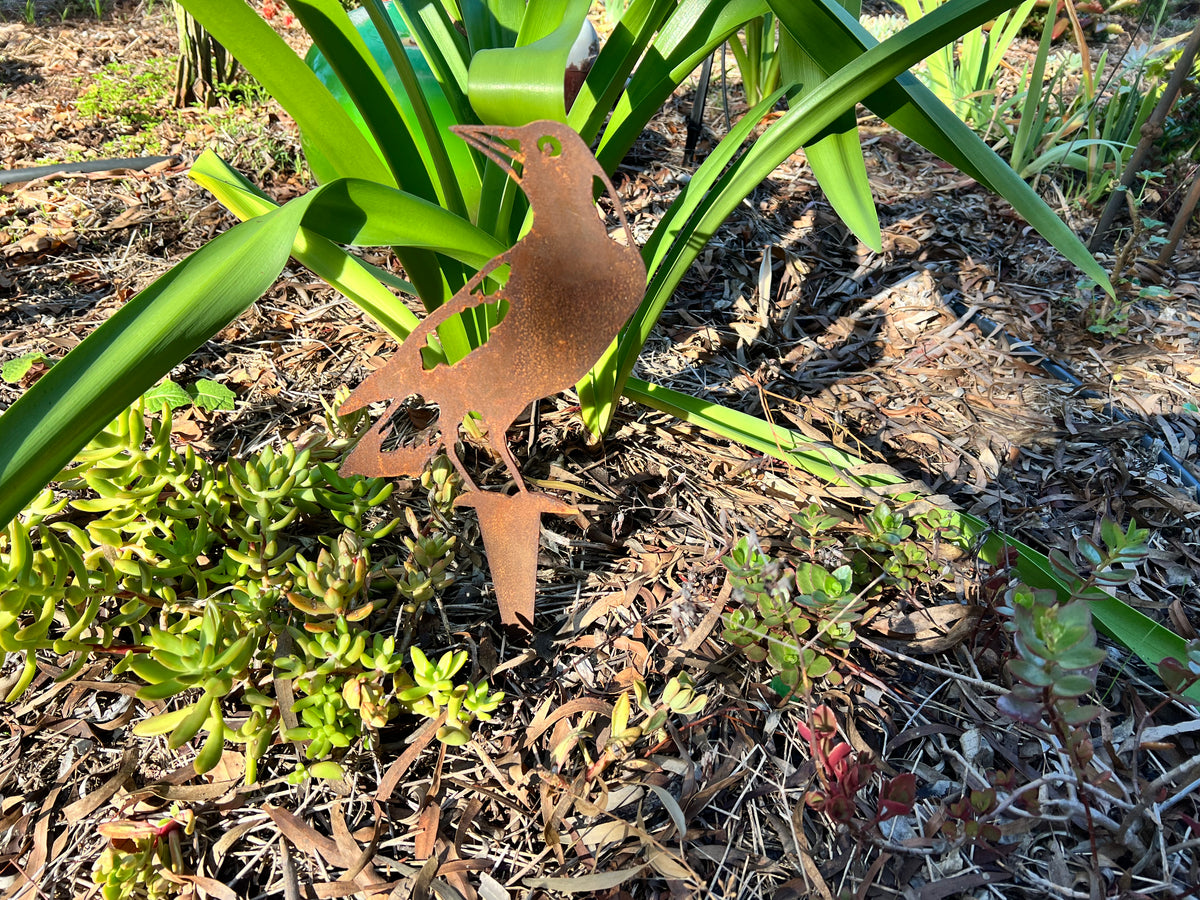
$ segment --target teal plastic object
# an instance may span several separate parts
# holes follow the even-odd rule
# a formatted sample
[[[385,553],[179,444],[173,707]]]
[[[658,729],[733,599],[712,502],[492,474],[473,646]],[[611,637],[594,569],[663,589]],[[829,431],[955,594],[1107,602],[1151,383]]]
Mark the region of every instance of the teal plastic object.
[[[418,48],[406,45],[406,50],[434,119],[443,133],[450,162],[457,172],[473,170],[475,165],[467,145],[447,130],[449,126],[457,124],[450,105],[429,65]],[[389,87],[399,103],[405,121],[415,123],[415,112],[381,38],[365,9],[361,7],[349,12],[349,18],[387,79]],[[378,144],[344,86],[323,54],[314,45],[305,57],[306,64],[333,95],[378,154]],[[308,143],[301,132],[301,146],[313,175],[320,185],[338,177],[333,167],[326,157]],[[409,33],[394,4],[384,5],[402,40],[409,37]],[[472,179],[460,179],[460,188],[464,193],[464,200],[472,210],[478,208],[478,187],[473,197],[469,195]],[[414,141],[424,157],[428,159],[428,145],[419,129],[413,128]]]

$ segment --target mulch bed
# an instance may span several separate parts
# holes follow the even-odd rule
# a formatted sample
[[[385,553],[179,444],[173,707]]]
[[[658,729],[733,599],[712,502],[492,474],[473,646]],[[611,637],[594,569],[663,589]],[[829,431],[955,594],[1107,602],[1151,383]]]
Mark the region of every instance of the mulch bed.
[[[789,515],[812,499],[861,514],[863,499],[837,494],[807,475],[663,416],[627,404],[602,448],[587,447],[566,398],[547,400],[515,446],[530,476],[571,484],[592,529],[555,524],[544,540],[536,635],[524,646],[499,630],[474,520],[459,520],[459,580],[430,625],[434,649],[461,644],[509,700],[465,748],[443,748],[409,718],[346,758],[347,782],[287,785],[285,751],[252,790],[225,769],[197,778],[189,754],[131,735],[134,685],[105,681],[103,666],[56,691],[47,673],[16,703],[0,707],[0,893],[29,897],[27,875],[47,897],[87,896],[92,864],[107,842],[95,827],[135,801],[185,801],[199,820],[184,846],[195,896],[596,897],[881,897],[1181,895],[1198,883],[1195,710],[1166,704],[1146,669],[1114,649],[1100,674],[1105,712],[1096,725],[1096,772],[1085,804],[1054,748],[997,711],[1009,639],[992,611],[964,641],[931,654],[868,630],[842,662],[847,681],[812,698],[835,708],[852,747],[886,773],[915,772],[922,790],[916,812],[868,842],[856,840],[804,806],[815,775],[809,744],[796,732],[807,708],[783,702],[721,637],[720,613],[729,599],[721,557],[742,534],[785,547]],[[693,268],[639,361],[639,376],[761,416],[894,469],[1034,546],[1067,550],[1106,516],[1151,526],[1151,555],[1126,600],[1190,639],[1200,612],[1200,501],[1156,455],[1164,447],[1198,476],[1200,273],[1194,228],[1161,280],[1169,298],[1133,302],[1125,335],[1091,333],[1073,271],[1002,202],[873,119],[864,126],[864,149],[884,228],[884,253],[864,251],[827,206],[800,155],[788,161],[736,212]],[[238,108],[258,125],[259,145],[213,128],[200,112],[170,122],[167,148],[179,159],[142,172],[111,171],[0,188],[0,362],[37,351],[57,360],[136,292],[234,221],[186,176],[189,160],[209,145],[282,201],[304,191],[310,180],[262,148],[296,140],[287,116],[266,103]],[[234,412],[180,412],[177,436],[217,458],[312,434],[325,396],[358,381],[391,347],[360,311],[294,266],[254,308],[187,361],[185,377],[222,380],[240,399]],[[114,136],[73,108],[92,73],[114,59],[139,63],[174,52],[170,18],[123,6],[103,18],[16,24],[9,3],[0,33],[0,170],[96,153]],[[581,784],[576,778],[604,734],[610,702],[638,676],[657,690],[682,670],[710,697],[702,715]],[[686,94],[669,103],[621,169],[618,186],[640,237],[680,187]],[[950,841],[939,831],[954,798],[989,786],[993,770],[1013,770],[1041,804],[1035,816],[1013,794],[998,817],[1000,841]],[[956,302],[1061,362],[1128,419],[1016,357],[1001,337],[969,321]],[[35,366],[20,384],[0,383],[3,409],[45,368]],[[1073,208],[1070,223],[1086,236],[1092,211]],[[720,111],[709,111],[709,138],[724,132]],[[963,566],[958,590],[970,592],[978,574]],[[930,605],[959,603],[952,586]]]

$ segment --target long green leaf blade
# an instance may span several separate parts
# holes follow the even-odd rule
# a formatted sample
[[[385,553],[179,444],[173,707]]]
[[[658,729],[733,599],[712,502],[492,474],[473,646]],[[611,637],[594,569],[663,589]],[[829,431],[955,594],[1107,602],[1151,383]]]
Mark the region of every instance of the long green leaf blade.
[[[804,146],[805,157],[824,194],[840,218],[863,243],[876,252],[882,251],[881,229],[866,169],[854,110],[846,110],[828,131]],[[779,54],[780,70],[784,83],[801,85],[800,98],[828,77],[813,59],[784,29],[779,35]]]
[[[341,180],[322,186],[305,197],[308,207],[296,257],[336,288],[351,288],[354,301],[368,300],[364,308],[395,334],[397,329],[412,330],[406,314],[387,302],[386,291],[364,286],[362,274],[318,241],[310,241],[310,234],[328,242],[358,246],[399,246],[433,251],[477,269],[507,247],[465,220],[431,203],[386,186],[358,180]],[[213,154],[205,154],[190,173],[241,218],[257,215],[272,201]],[[466,332],[463,320],[455,316],[438,330],[449,359],[462,359],[475,345]]]
[[[481,50],[515,46],[526,10],[524,0],[462,0],[459,4],[462,15],[462,21],[472,56]]]
[[[676,0],[635,0],[626,10],[605,42],[568,115],[568,122],[590,146],[625,87],[626,82],[645,49],[649,45],[660,25],[676,4]]]
[[[468,71],[470,56],[468,41],[454,26],[442,4],[428,0],[395,0],[410,34],[433,71],[455,113],[456,120],[463,123],[473,122],[474,118],[467,97]]]
[[[419,320],[379,279],[389,275],[354,257],[338,245],[302,225],[298,230],[291,249],[291,256],[363,309],[397,340],[403,340],[419,324]],[[279,206],[210,151],[206,151],[192,167],[189,176],[207,189],[228,209],[244,221],[267,214]],[[413,294],[412,286],[402,284],[405,290]]]
[[[408,55],[401,43],[400,36],[381,0],[365,0],[364,6],[382,41],[410,104],[424,145],[422,156],[432,163],[435,176],[434,183],[440,202],[452,212],[464,218],[468,217],[467,205],[459,182],[478,188],[478,173],[474,168],[465,166],[456,171],[449,156],[442,131],[439,127]]]
[[[392,174],[392,183],[411,193],[432,201],[437,199],[431,164],[418,150],[401,108],[374,58],[338,0],[292,0],[290,6],[341,81],[370,130]]]
[[[541,119],[566,120],[564,80],[567,59],[590,6],[589,0],[530,0],[519,37],[530,41],[516,47],[485,50],[476,53],[470,64],[468,97],[476,114],[486,124],[521,125]],[[551,21],[559,21],[558,25],[543,34]]]
[[[766,0],[683,0],[662,25],[621,95],[601,138],[595,155],[605,172],[613,173],[644,127],[680,83],[686,78],[718,47],[744,23],[769,11]]]
[[[904,72],[861,99],[870,109],[900,131],[999,194],[1068,260],[1111,294],[1107,275],[1073,232],[1009,166],[911,74]],[[784,28],[801,44],[826,71],[834,71],[876,44],[874,38],[834,0],[768,0]],[[947,36],[977,26],[979,6],[986,5],[992,17],[1014,5],[1013,0],[951,0],[885,42],[915,41],[925,57],[954,39]],[[960,29],[957,22],[971,23]]]

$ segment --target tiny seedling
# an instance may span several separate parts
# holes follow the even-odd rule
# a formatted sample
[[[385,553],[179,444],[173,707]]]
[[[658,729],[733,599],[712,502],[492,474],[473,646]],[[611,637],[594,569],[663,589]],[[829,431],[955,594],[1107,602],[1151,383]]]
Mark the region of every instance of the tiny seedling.
[[[798,723],[798,731],[808,745],[815,768],[816,785],[804,794],[804,804],[815,812],[825,814],[834,822],[861,836],[889,819],[912,813],[916,800],[916,776],[909,772],[883,781],[880,788],[874,816],[869,819],[862,819],[858,806],[858,795],[875,773],[875,764],[863,759],[844,741],[840,740],[836,715],[830,707],[821,704],[813,709],[807,722]]]

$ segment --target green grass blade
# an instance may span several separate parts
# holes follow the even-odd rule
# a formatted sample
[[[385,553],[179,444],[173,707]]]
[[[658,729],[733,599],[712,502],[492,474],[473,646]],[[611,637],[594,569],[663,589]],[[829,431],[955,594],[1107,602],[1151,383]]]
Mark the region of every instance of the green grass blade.
[[[1047,93],[1043,90],[1045,69],[1051,43],[1054,23],[1054,17],[1048,16],[1044,26],[1038,49],[1027,84],[1026,94],[1016,135],[1013,142],[1011,157],[1014,168],[1023,170],[1033,152],[1030,140],[1035,128],[1039,129],[1044,117]]]
[[[998,17],[995,23],[988,33],[988,40],[992,48],[993,60],[1003,59],[1011,45],[1027,22],[1034,8],[1037,4],[1037,0],[1025,0],[1008,14]],[[998,72],[1000,68],[998,61],[993,68]]]

